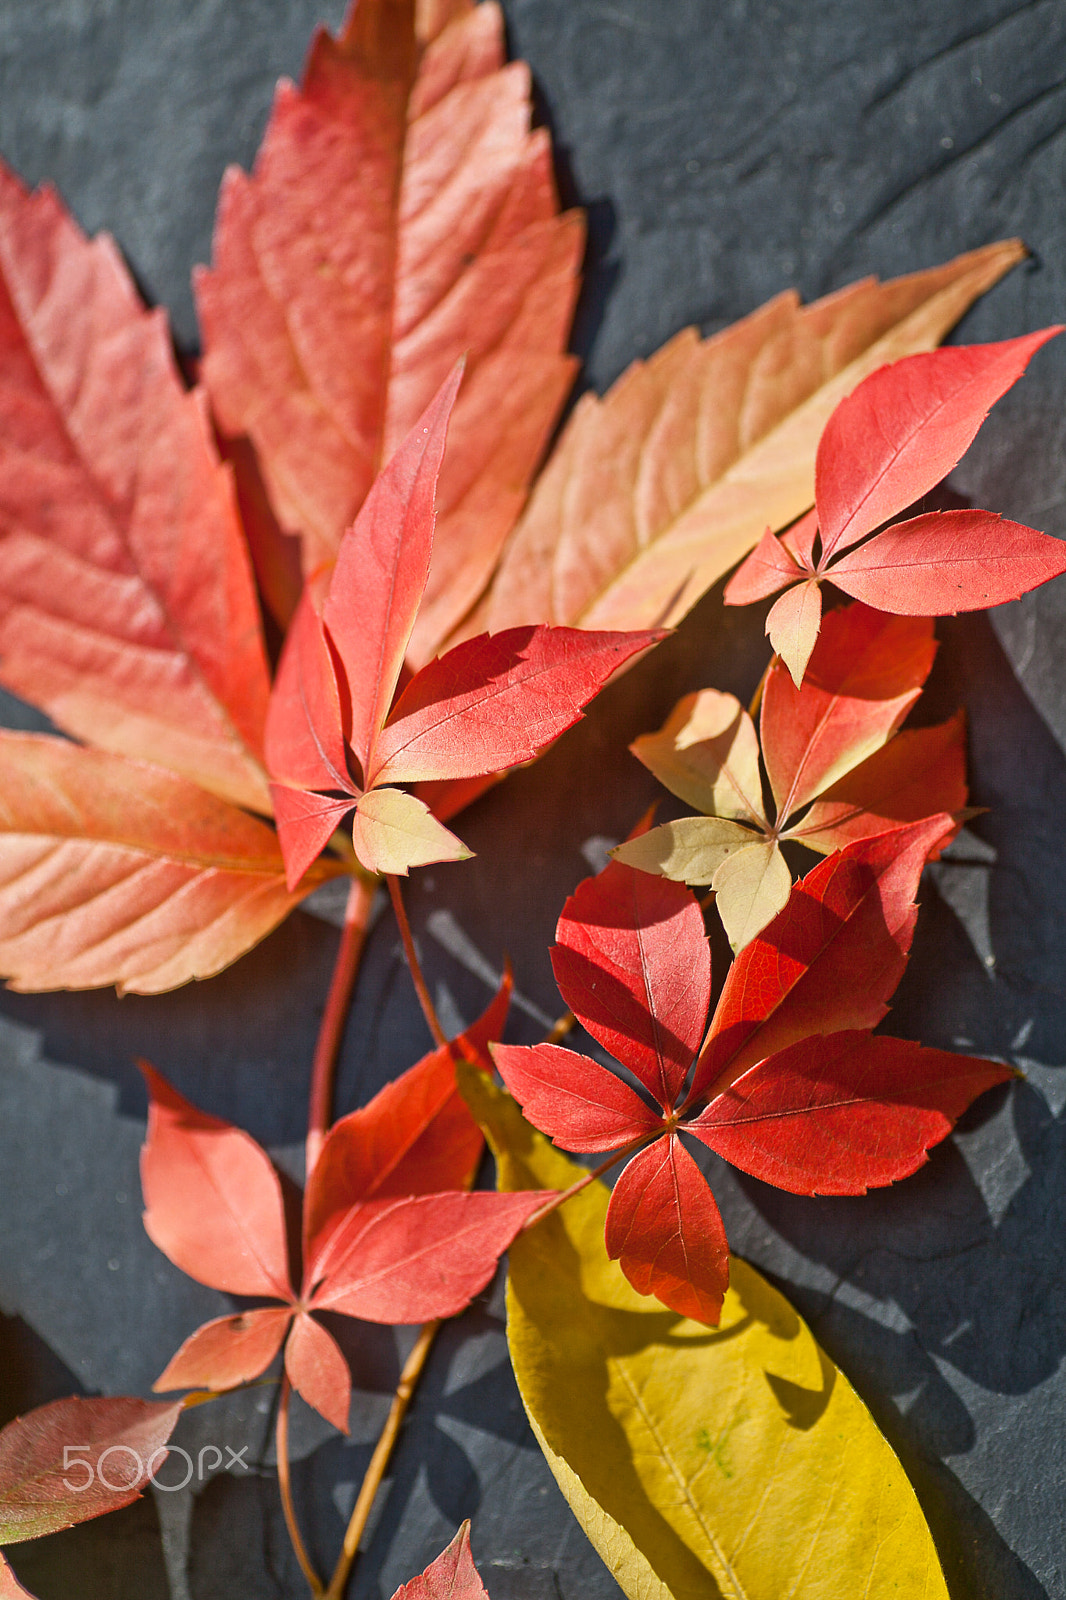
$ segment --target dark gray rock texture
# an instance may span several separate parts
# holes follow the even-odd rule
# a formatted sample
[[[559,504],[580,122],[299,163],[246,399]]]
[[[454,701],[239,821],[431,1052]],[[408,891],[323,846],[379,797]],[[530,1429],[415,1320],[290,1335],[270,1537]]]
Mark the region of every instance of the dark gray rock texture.
[[[1061,582],[1015,606],[945,623],[927,716],[965,704],[971,721],[973,802],[987,808],[930,877],[914,955],[888,1026],[911,1038],[1009,1057],[1025,1079],[988,1097],[913,1181],[861,1200],[795,1200],[717,1166],[711,1172],[735,1247],[782,1284],[867,1401],[911,1472],[941,1550],[955,1600],[1066,1598],[1066,915],[1066,585]],[[590,209],[589,271],[574,338],[590,385],[601,388],[688,322],[713,331],[791,284],[814,298],[867,273],[906,273],[1002,236],[1021,234],[1033,256],[971,312],[955,339],[1008,338],[1066,314],[1066,4],[1061,0],[586,0],[504,0],[513,51],[531,61],[567,199]],[[159,999],[0,995],[0,1419],[72,1390],[144,1393],[182,1338],[227,1301],[180,1276],[143,1235],[136,1161],[146,1104],[131,1060],[145,1054],[202,1106],[241,1123],[286,1160],[298,1154],[310,1055],[337,935],[328,918],[303,912],[219,979]],[[188,269],[208,256],[215,191],[226,164],[251,162],[278,74],[297,75],[313,24],[341,20],[340,0],[0,0],[0,154],[29,180],[53,179],[85,227],[113,231],[148,298],[168,306],[181,347],[196,347]],[[531,1041],[559,1008],[546,955],[561,904],[600,847],[626,833],[654,788],[625,745],[661,720],[681,692],[708,684],[749,696],[766,657],[755,617],[724,612],[717,591],[537,767],[516,775],[463,818],[476,863],[423,873],[410,897],[429,977],[448,1019],[472,1017],[509,950],[521,994],[512,1037]],[[385,1600],[472,1515],[476,1553],[493,1600],[606,1600],[619,1592],[569,1515],[526,1426],[507,1361],[499,1285],[441,1338],[414,1408],[352,1592]],[[244,1449],[251,1465],[15,1553],[16,1570],[42,1600],[278,1600],[306,1593],[287,1547],[269,1466],[270,1389],[189,1414],[180,1442]],[[951,483],[966,500],[1066,536],[1066,346],[1050,345],[995,413]],[[316,1555],[331,1562],[399,1366],[406,1335],[356,1327],[347,1334],[359,1391],[350,1440],[299,1418],[297,1491]],[[340,1106],[354,1105],[422,1053],[427,1041],[387,914],[373,932],[342,1057]],[[8,701],[6,720],[33,726],[32,713]]]

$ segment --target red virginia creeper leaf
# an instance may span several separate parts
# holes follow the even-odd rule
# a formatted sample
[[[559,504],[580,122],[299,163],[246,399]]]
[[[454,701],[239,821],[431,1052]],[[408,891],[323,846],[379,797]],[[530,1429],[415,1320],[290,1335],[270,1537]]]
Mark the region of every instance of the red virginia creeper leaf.
[[[725,586],[724,599],[727,605],[742,606],[757,602],[798,581],[807,574],[780,539],[767,527],[758,544],[740,564]]]
[[[551,961],[561,994],[584,1027],[613,1055],[630,1067],[666,1110],[674,1104],[699,1045],[710,997],[710,952],[698,903],[685,886],[612,861],[602,873],[583,881],[567,901],[557,926]]]
[[[329,1131],[309,1178],[304,1203],[304,1252],[307,1280],[316,1281],[318,1262],[334,1223],[357,1201],[463,1189],[471,1184],[483,1149],[482,1135],[456,1086],[455,1061],[471,1058],[490,1070],[489,1043],[503,1035],[514,981],[508,968],[495,997],[480,1019],[447,1045],[432,1052],[387,1085],[365,1105],[339,1120]]]
[[[872,374],[832,413],[819,444],[816,465],[816,497],[824,559],[850,546],[928,493],[953,469],[971,444],[992,406],[1021,376],[1034,352],[1063,329],[1050,327],[1016,339],[991,344],[947,348],[915,355]]]
[[[879,609],[902,615],[942,615],[984,608],[1013,600],[1066,571],[1066,542],[982,510],[960,510],[922,515],[890,527],[840,558],[826,574],[842,591]]]
[[[174,769],[223,797],[258,810],[270,809],[260,755],[269,684],[253,580],[227,470],[220,464],[200,397],[185,393],[174,365],[163,313],[145,311],[108,235],[87,241],[49,188],[31,194],[0,164],[0,341],[5,359],[0,423],[0,681],[47,712],[62,728],[106,749]]]
[[[298,604],[281,656],[266,723],[265,750],[270,773],[280,783],[312,790],[344,790],[357,794],[349,772],[341,702],[334,662],[309,589]]]
[[[766,618],[765,631],[774,650],[786,665],[796,686],[800,686],[819,633],[822,609],[821,587],[817,580],[808,580],[789,589],[775,601]]]
[[[450,415],[462,373],[455,367],[370,488],[351,529],[341,542],[323,613],[324,623],[340,658],[346,678],[350,719],[349,741],[365,777],[372,767],[374,746],[389,711],[428,574],[434,531],[434,498]]]
[[[292,1315],[290,1307],[271,1307],[232,1314],[207,1322],[186,1339],[152,1387],[157,1392],[185,1389],[226,1390],[257,1378],[278,1354]]]
[[[391,1600],[488,1600],[488,1596],[474,1565],[470,1549],[469,1533],[470,1523],[465,1521],[448,1547],[419,1575],[397,1590]]]
[[[574,363],[565,353],[584,236],[578,215],[558,216],[547,132],[530,132],[530,80],[524,64],[504,66],[503,27],[498,5],[457,4],[429,19],[413,0],[359,0],[337,40],[318,32],[301,89],[282,82],[252,177],[231,169],[224,183],[214,241],[214,266],[195,283],[205,343],[204,374],[224,430],[253,438],[280,522],[304,538],[306,571],[332,559],[381,465],[389,459],[460,354],[468,352],[468,374],[440,487],[440,525],[428,600],[419,623],[414,657],[424,662],[483,588],[570,386]]]
[[[533,1123],[560,1147],[577,1152],[614,1150],[643,1134],[661,1130],[662,1119],[623,1079],[590,1058],[556,1045],[543,1044],[532,1047],[495,1045],[493,1055],[503,1081]]]
[[[182,1409],[182,1402],[152,1402],[130,1397],[88,1398],[70,1397],[53,1402],[12,1421],[0,1433],[0,1543],[11,1544],[56,1532],[130,1504],[148,1487],[149,1472],[159,1470],[166,1458],[166,1445]],[[63,1479],[84,1487],[68,1488]]]
[[[276,834],[265,824],[172,772],[53,737],[0,730],[0,970],[17,990],[80,989],[115,984],[122,992],[155,993],[220,971],[267,935],[308,892],[342,869],[326,860],[314,866],[295,892],[288,891]]]
[[[347,1361],[332,1335],[315,1319],[302,1312],[295,1317],[285,1351],[285,1369],[290,1381],[306,1402],[342,1433],[348,1433],[351,1396],[351,1377]]]
[[[786,908],[738,955],[728,973],[694,1077],[689,1099],[698,1101],[728,1070],[730,1082],[759,1060],[807,1036],[876,1025],[887,1012],[887,1002],[903,973],[916,915],[914,896],[927,855],[953,826],[949,817],[939,816],[852,845],[820,864],[794,886]]]
[[[881,747],[898,727],[917,698],[931,668],[936,650],[931,616],[906,621],[857,604],[838,608],[827,614],[800,689],[780,664],[772,664],[764,689],[760,725],[762,751],[781,822]],[[952,808],[932,806],[923,813]]]
[[[607,1214],[605,1240],[609,1258],[618,1259],[625,1276],[639,1293],[653,1294],[678,1314],[717,1326],[729,1275],[728,1246],[720,1214],[704,1176],[674,1133],[633,1157],[614,1186]]]
[[[388,783],[474,777],[531,760],[579,719],[583,708],[624,663],[665,636],[661,631],[630,634],[592,632],[568,628],[528,627],[473,638],[426,666],[406,687],[376,744],[369,781]]]
[[[177,1267],[196,1280],[231,1293],[291,1301],[284,1207],[279,1179],[267,1155],[247,1133],[192,1106],[151,1067],[141,1063],[150,1094],[147,1138],[141,1154],[141,1176],[145,1202],[144,1224],[150,1238]]]
[[[803,1040],[765,1059],[742,1076],[686,1127],[707,1145],[743,1171],[780,1188],[799,1194],[859,1194],[908,1176],[926,1161],[928,1149],[948,1135],[958,1117],[980,1093],[1012,1076],[1011,1069],[1001,1064],[925,1048],[909,1041],[851,1030]]]
[[[318,858],[338,828],[353,811],[358,801],[351,795],[326,795],[273,783],[270,788],[279,837],[285,857],[286,885],[292,889],[319,865]]]
[[[414,1323],[455,1315],[491,1280],[498,1259],[528,1217],[544,1202],[541,1192],[500,1195],[479,1191],[374,1201],[352,1207],[333,1232],[318,1268],[325,1278],[311,1300],[311,1307],[384,1323]]]
[[[820,796],[790,835],[812,849],[826,852],[840,849],[856,839],[869,837],[932,813],[959,813],[966,805],[965,715],[961,711],[944,723],[933,727],[904,730]],[[946,840],[938,845],[928,859],[935,859]]]

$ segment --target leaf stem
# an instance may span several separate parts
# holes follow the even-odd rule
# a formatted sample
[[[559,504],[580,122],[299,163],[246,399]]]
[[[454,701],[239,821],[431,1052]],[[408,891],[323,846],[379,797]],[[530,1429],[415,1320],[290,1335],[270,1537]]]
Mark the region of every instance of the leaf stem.
[[[557,1044],[570,1033],[576,1024],[576,1018],[572,1011],[566,1011],[557,1019],[545,1036],[543,1043]]]
[[[292,1387],[286,1374],[282,1374],[276,1424],[276,1447],[278,1482],[287,1530],[296,1557],[313,1596],[318,1600],[324,1595],[324,1588],[310,1560],[296,1520],[292,1499],[288,1448],[289,1412]]]
[[[582,1191],[616,1164],[661,1136],[660,1130],[651,1133],[643,1134],[610,1156],[596,1167],[590,1170],[563,1191],[558,1191],[552,1195],[551,1199],[527,1218],[519,1232],[525,1232],[539,1223],[570,1199]]]
[[[344,1537],[342,1553],[323,1600],[341,1600],[358,1551],[359,1544],[398,1437],[407,1410],[441,1324],[439,1319],[424,1325],[403,1367],[386,1422],[369,1464]]]
[[[312,1061],[306,1152],[306,1170],[309,1175],[316,1162],[332,1120],[336,1066],[377,887],[377,880],[361,875],[353,877],[346,907],[340,942]]]
[[[407,961],[420,1003],[435,1044],[439,1047],[446,1045],[448,1041],[425,982],[404,906],[399,881],[395,874],[387,874],[386,878]]]

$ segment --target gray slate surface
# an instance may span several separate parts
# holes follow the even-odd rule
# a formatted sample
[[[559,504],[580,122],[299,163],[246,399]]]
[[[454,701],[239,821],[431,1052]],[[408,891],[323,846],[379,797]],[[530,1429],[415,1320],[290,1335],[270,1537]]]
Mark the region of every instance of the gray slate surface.
[[[974,802],[988,807],[928,886],[914,957],[889,1024],[902,1035],[1011,1057],[1027,1081],[988,1097],[915,1180],[862,1200],[798,1201],[716,1166],[712,1175],[734,1246],[785,1286],[866,1399],[912,1472],[958,1600],[1066,1597],[1063,1526],[1066,1497],[1066,1135],[1066,944],[1063,800],[1066,795],[1066,585],[991,616],[944,623],[929,716],[965,702],[972,721]],[[514,49],[532,62],[568,196],[590,207],[593,246],[575,341],[598,388],[689,321],[713,330],[793,283],[811,298],[866,274],[908,272],[1003,235],[1022,234],[1034,256],[973,311],[956,338],[1007,338],[1066,313],[1066,7],[1061,0],[887,0],[878,8],[835,0],[504,0]],[[209,983],[154,1000],[96,995],[0,996],[0,1309],[0,1417],[74,1389],[144,1392],[182,1337],[228,1302],[185,1279],[150,1246],[140,1226],[136,1160],[145,1102],[130,1060],[145,1053],[199,1104],[242,1123],[286,1159],[298,1152],[310,1052],[337,934],[327,921],[302,912],[234,970]],[[278,73],[297,74],[312,23],[342,14],[317,0],[1,0],[0,153],[30,180],[52,177],[86,228],[113,230],[148,296],[169,306],[183,347],[196,341],[187,271],[208,254],[215,188],[226,163],[251,161]],[[681,692],[708,684],[748,696],[764,661],[754,617],[725,613],[713,594],[653,659],[611,691],[555,753],[484,800],[463,819],[478,862],[424,874],[411,898],[430,978],[448,1014],[469,1019],[509,949],[523,998],[512,1036],[531,1040],[558,1008],[546,955],[556,914],[600,845],[624,835],[654,789],[624,746],[663,717]],[[433,1556],[466,1514],[492,1600],[607,1600],[618,1591],[570,1517],[528,1432],[507,1365],[499,1286],[441,1339],[412,1415],[353,1593],[383,1598]],[[304,1593],[286,1544],[269,1475],[216,1476],[196,1495],[159,1495],[165,1558],[152,1503],[16,1553],[17,1571],[43,1600],[275,1600]],[[1066,347],[1050,346],[995,414],[951,484],[966,499],[1066,535]],[[300,1418],[298,1492],[321,1561],[332,1559],[400,1358],[392,1332],[360,1328],[348,1336],[360,1392],[350,1441]],[[373,934],[343,1055],[339,1104],[355,1105],[426,1046],[387,915]],[[218,1442],[268,1460],[269,1390],[186,1418],[187,1447]]]

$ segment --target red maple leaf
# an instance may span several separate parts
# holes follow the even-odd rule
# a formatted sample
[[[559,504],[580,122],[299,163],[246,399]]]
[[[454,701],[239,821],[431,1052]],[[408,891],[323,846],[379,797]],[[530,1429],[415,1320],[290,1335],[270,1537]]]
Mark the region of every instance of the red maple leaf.
[[[637,1078],[639,1090],[594,1060],[556,1045],[493,1047],[500,1074],[533,1123],[566,1149],[595,1152],[642,1144],[615,1184],[607,1217],[606,1246],[635,1288],[696,1319],[716,1324],[728,1280],[728,1241],[713,1195],[679,1135],[688,1134],[761,1180],[799,1194],[859,1194],[913,1173],[977,1094],[1012,1075],[1006,1066],[872,1034],[904,969],[916,914],[914,896],[923,863],[954,824],[944,815],[849,845],[794,886],[786,907],[733,962],[704,1040],[711,989],[710,955],[699,905],[685,886],[614,862],[582,884],[564,907],[552,956],[559,992],[586,1030]]]
[[[937,486],[967,450],[991,407],[1021,376],[1034,352],[1063,329],[1057,325],[1023,337],[994,344],[943,348],[903,359],[870,375],[833,412],[820,439],[815,468],[815,508],[778,539],[768,530],[725,587],[726,604],[743,605],[786,589],[767,615],[766,632],[799,684],[818,634],[821,611],[820,583],[828,579],[849,595],[881,610],[903,615],[940,615],[985,608],[1016,598],[1066,570],[1066,543],[981,509],[923,513],[899,523],[890,521]]]
[[[344,1356],[316,1314],[328,1311],[384,1323],[415,1323],[456,1314],[489,1282],[500,1254],[544,1198],[538,1192],[504,1195],[468,1190],[482,1149],[481,1136],[455,1087],[455,1061],[463,1056],[487,1064],[487,1041],[502,1032],[511,988],[509,979],[479,1022],[448,1045],[429,1054],[362,1107],[336,1122],[326,1137],[304,1193],[300,1288],[295,1290],[281,1183],[269,1157],[247,1133],[192,1106],[150,1067],[143,1067],[151,1094],[148,1133],[142,1156],[145,1226],[154,1243],[186,1274],[216,1289],[281,1303],[209,1321],[185,1341],[154,1387],[227,1389],[258,1376],[285,1344],[284,1368],[294,1388],[332,1424],[346,1432],[351,1382]]]
[[[451,411],[461,376],[455,371],[375,482],[339,551],[319,616],[309,585],[294,619],[269,707],[266,744],[278,828],[290,884],[298,882],[345,817],[352,815],[355,854],[368,871],[402,875],[412,866],[467,857],[467,848],[436,819],[423,801],[396,784],[478,777],[530,760],[577,720],[583,708],[622,664],[663,637],[662,631],[619,633],[545,627],[516,628],[468,640],[421,669],[394,700],[430,566],[434,520],[434,495]]]

